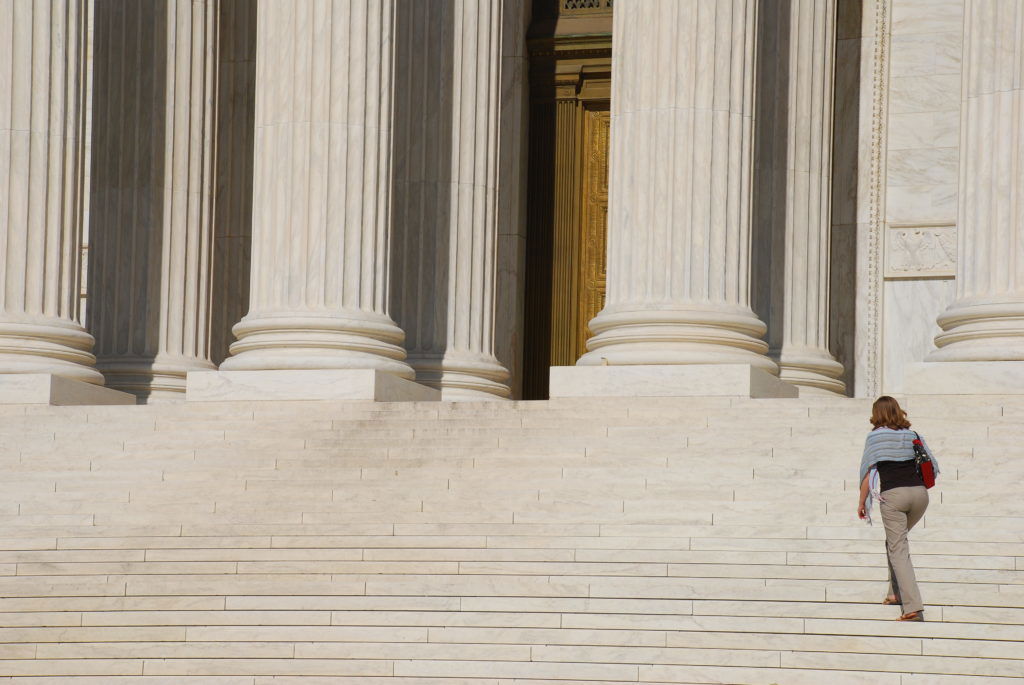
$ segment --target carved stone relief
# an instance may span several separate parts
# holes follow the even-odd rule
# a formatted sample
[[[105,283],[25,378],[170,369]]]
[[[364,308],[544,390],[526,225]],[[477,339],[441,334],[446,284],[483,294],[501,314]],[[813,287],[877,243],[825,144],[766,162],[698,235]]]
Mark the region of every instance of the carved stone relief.
[[[939,226],[889,226],[886,234],[885,257],[885,278],[912,278],[951,277],[955,276],[956,259],[956,227],[951,225]]]

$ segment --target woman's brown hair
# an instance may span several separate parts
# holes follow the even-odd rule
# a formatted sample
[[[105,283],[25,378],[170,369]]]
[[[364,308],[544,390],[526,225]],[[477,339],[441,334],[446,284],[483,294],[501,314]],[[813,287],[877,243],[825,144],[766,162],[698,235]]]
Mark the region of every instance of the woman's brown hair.
[[[907,418],[907,414],[900,406],[896,399],[890,396],[881,396],[874,403],[872,409],[872,414],[870,420],[875,429],[885,427],[895,430],[906,429],[910,428],[911,424]]]

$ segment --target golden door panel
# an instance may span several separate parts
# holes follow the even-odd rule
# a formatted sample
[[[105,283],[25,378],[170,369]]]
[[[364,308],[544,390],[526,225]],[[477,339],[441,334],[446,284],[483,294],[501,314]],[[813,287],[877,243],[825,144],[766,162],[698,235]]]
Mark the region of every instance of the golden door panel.
[[[578,320],[576,355],[577,359],[586,351],[585,342],[590,336],[588,323],[604,306],[606,287],[606,260],[608,193],[608,163],[610,115],[606,102],[595,106],[584,108],[583,123],[583,151],[582,186],[580,220],[580,255],[577,302]]]
[[[529,162],[527,203],[524,348],[522,398],[539,400],[547,397],[550,366],[573,365],[586,350],[589,322],[603,307],[605,292],[608,179],[609,111],[611,84],[611,0],[534,0],[530,42],[530,91]]]

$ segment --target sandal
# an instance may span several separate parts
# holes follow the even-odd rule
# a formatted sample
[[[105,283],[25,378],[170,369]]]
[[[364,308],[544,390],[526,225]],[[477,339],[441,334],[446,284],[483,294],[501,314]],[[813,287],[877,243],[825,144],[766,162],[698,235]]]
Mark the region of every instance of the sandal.
[[[894,605],[901,604],[901,600],[899,598],[892,596],[887,596],[882,602],[883,605]]]
[[[911,621],[924,622],[924,611],[922,610],[906,613],[897,619],[899,621]]]

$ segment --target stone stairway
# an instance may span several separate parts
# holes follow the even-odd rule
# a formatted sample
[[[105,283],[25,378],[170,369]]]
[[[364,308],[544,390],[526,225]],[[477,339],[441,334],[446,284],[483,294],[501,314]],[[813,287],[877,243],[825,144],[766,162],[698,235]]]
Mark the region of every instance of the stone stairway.
[[[883,530],[856,521],[856,474],[871,402],[845,399],[745,400],[723,398],[462,404],[248,403],[122,407],[0,407],[0,682],[102,684],[318,685],[337,682],[400,685],[537,685],[559,683],[746,683],[762,685],[986,685],[1024,681],[1024,462],[1018,442],[1024,425],[1024,397],[913,397],[907,403],[912,419],[941,459],[943,474],[926,518],[910,537],[928,623],[896,623],[899,608],[879,605],[886,589]]]

